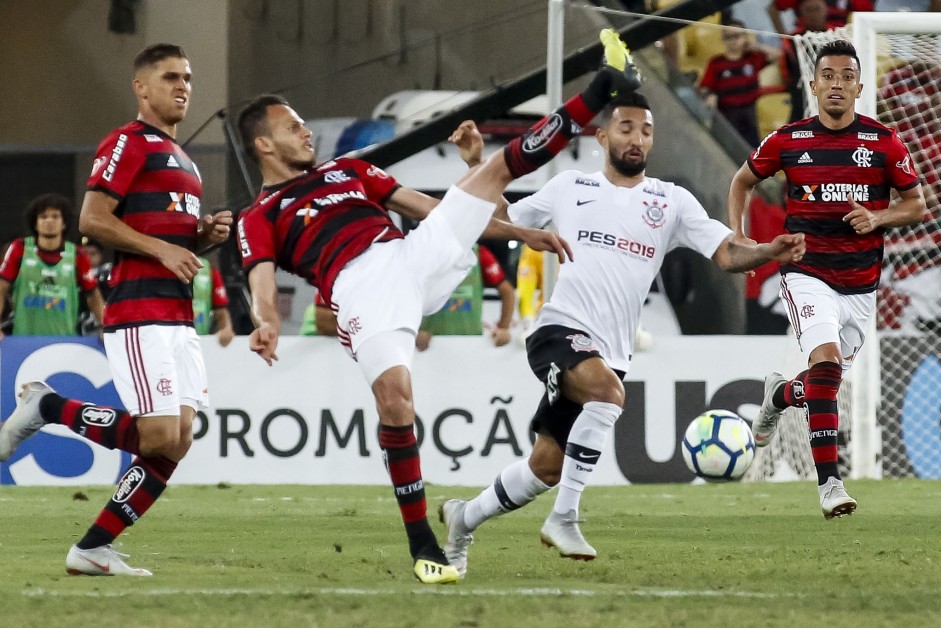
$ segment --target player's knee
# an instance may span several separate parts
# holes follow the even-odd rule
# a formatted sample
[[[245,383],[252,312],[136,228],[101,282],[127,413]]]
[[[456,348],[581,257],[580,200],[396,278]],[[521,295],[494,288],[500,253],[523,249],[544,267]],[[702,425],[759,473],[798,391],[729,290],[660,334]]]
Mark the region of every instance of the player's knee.
[[[390,384],[382,383],[378,379],[373,388],[378,412],[382,422],[400,425],[414,421],[414,410],[411,392],[407,388],[394,383]]]
[[[619,407],[623,407],[625,400],[625,393],[623,383],[618,379],[614,373],[611,373],[611,377],[595,382],[592,387],[590,393],[591,401],[609,403]]]

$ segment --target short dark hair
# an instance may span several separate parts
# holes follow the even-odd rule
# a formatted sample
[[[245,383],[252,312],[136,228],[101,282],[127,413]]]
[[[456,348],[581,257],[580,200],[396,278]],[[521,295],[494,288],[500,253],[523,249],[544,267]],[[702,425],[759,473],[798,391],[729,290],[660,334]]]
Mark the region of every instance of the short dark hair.
[[[168,58],[176,58],[187,59],[187,56],[182,47],[174,44],[164,43],[157,43],[149,46],[140,51],[133,60],[133,68],[135,72],[142,68],[152,66]]]
[[[59,210],[67,233],[71,225],[73,217],[73,204],[68,198],[60,194],[54,193],[47,193],[36,197],[29,202],[25,214],[26,225],[29,232],[35,237],[38,233],[36,225],[39,215],[49,208],[51,208]]]
[[[250,157],[257,163],[258,157],[254,145],[254,139],[260,136],[270,134],[267,118],[267,107],[274,105],[280,105],[289,106],[288,101],[280,95],[272,94],[261,94],[254,99],[239,112],[237,119],[237,123],[243,147]]]
[[[611,119],[616,108],[621,107],[633,107],[652,111],[647,99],[641,94],[636,91],[618,95],[609,102],[600,113],[600,122],[602,126],[606,125]]]
[[[745,23],[741,20],[733,18],[724,22],[723,25],[729,27],[742,28],[746,28]]]
[[[861,63],[856,50],[852,43],[841,39],[837,39],[822,46],[818,52],[815,62],[815,72],[819,69],[820,61],[827,56],[849,56],[856,60],[857,65],[861,68]]]

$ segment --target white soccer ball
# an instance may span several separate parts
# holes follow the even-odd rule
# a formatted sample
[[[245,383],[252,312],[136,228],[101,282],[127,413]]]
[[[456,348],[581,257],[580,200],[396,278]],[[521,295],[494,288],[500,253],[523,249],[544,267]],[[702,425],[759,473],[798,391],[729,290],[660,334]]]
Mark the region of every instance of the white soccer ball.
[[[689,469],[698,476],[709,481],[737,480],[742,477],[754,459],[755,447],[753,435],[748,424],[736,414],[725,410],[710,410],[693,419],[686,431],[682,443],[682,454]]]

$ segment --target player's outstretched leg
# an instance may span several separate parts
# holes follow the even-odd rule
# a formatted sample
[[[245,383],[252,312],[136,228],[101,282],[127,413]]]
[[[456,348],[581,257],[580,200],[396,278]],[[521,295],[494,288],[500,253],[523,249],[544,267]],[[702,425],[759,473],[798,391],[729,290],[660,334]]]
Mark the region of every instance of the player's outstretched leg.
[[[39,409],[40,402],[44,396],[55,391],[44,382],[37,381],[24,384],[19,395],[19,401],[17,407],[0,427],[0,461],[7,461],[22,442],[32,436],[48,423],[41,417]]]
[[[531,502],[539,495],[552,488],[537,477],[531,468],[529,459],[523,459],[503,469],[492,485],[483,490],[479,495],[467,502],[455,499],[446,501],[439,508],[439,518],[446,526],[448,535],[444,550],[448,559],[456,568],[462,577],[467,573],[468,547],[473,541],[472,532],[484,522],[489,519],[520,508]],[[539,436],[537,440],[536,449],[545,445],[545,437]]]
[[[504,150],[504,159],[511,178],[517,178],[534,171],[549,161],[566,146],[571,139],[601,111],[608,102],[620,94],[636,90],[641,86],[640,76],[627,48],[614,29],[605,29],[599,34],[604,47],[604,56],[601,68],[584,91],[566,102],[563,106],[538,122],[523,135],[512,140]]]

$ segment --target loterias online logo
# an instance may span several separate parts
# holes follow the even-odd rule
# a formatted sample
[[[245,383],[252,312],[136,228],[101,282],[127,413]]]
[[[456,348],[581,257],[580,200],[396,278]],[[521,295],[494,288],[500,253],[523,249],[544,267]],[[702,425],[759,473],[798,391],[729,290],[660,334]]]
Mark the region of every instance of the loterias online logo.
[[[5,338],[0,349],[0,414],[5,420],[16,407],[17,393],[27,381],[44,380],[62,395],[105,406],[121,406],[112,382],[108,362],[98,339],[77,337],[62,341],[39,337],[12,337]],[[37,485],[114,484],[131,461],[130,454],[109,450],[93,444],[61,425],[45,426],[38,434],[21,444],[9,461],[0,464],[0,484]]]

